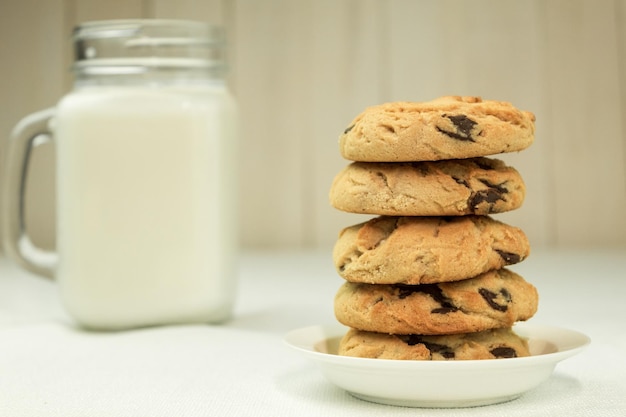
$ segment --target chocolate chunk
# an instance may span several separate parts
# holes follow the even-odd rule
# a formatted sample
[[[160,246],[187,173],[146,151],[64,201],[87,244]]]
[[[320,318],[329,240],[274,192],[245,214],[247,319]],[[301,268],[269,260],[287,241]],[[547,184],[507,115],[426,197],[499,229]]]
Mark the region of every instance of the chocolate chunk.
[[[441,354],[444,358],[449,359],[451,359],[455,357],[455,353],[447,346],[439,344],[424,342],[423,340],[422,342],[431,353],[437,353]]]
[[[491,355],[492,354],[497,358],[513,358],[517,357],[517,353],[516,353],[515,349],[508,347],[504,346],[502,347],[495,348],[490,351]]]
[[[398,295],[399,299],[404,299],[412,294],[417,292],[421,292],[418,288],[418,286],[415,286],[398,284],[393,286],[399,290]]]
[[[454,307],[441,307],[443,308],[438,308],[431,310],[431,313],[436,314],[447,314],[453,312],[458,311],[458,308]]]
[[[495,249],[495,250],[505,262],[508,266],[509,265],[521,262],[522,258],[521,255],[515,254],[516,253],[506,252],[501,250]]]
[[[503,200],[501,193],[496,190],[490,189],[485,190],[481,190],[472,194],[468,200],[468,204],[472,210],[476,210],[477,206],[482,203],[486,202],[491,205],[499,200]]]
[[[484,288],[480,288],[478,291],[479,293],[485,300],[489,305],[489,306],[495,310],[503,312],[507,311],[508,305],[511,301],[511,297],[509,292],[505,288],[500,289],[498,294]],[[497,303],[496,300],[500,295],[505,299],[506,304],[502,305]]]
[[[470,137],[472,130],[477,123],[464,115],[456,115],[454,116],[447,116],[457,128],[460,133],[466,137]]]
[[[478,168],[489,171],[494,169],[493,163],[494,162],[486,158],[476,158],[473,160],[476,165]]]
[[[438,353],[442,355],[445,359],[451,359],[455,357],[455,353],[447,346],[441,344],[431,343],[425,341],[418,335],[407,335],[405,336],[398,336],[399,338],[410,346],[413,346],[418,344],[422,344],[432,353]]]
[[[455,132],[450,131],[437,127],[438,131],[452,138],[463,141],[468,141],[472,142],[476,141],[472,138],[471,133],[474,127],[477,123],[464,115],[451,115],[443,114],[442,116],[447,118],[453,123],[456,128]]]
[[[353,125],[349,126],[349,127],[345,129],[343,133],[346,134],[352,130],[355,126],[356,125]]]
[[[486,180],[480,179],[481,182],[489,188],[484,190],[480,190],[474,193],[470,196],[468,200],[468,204],[474,212],[478,205],[484,202],[486,202],[491,205],[500,200],[505,200],[503,196],[509,192],[505,187],[500,184],[493,184]]]
[[[479,181],[489,188],[492,189],[496,190],[502,194],[504,194],[508,192],[507,188],[502,185],[505,183],[498,184],[494,184],[484,179],[479,179]]]
[[[393,286],[399,289],[398,298],[403,299],[414,293],[418,292],[426,294],[433,298],[433,299],[442,306],[431,310],[431,313],[438,314],[446,314],[452,312],[459,311],[458,307],[454,306],[449,299],[445,297],[441,289],[435,284],[408,285],[398,284]]]
[[[465,180],[460,178],[452,177],[458,184],[462,185],[467,188],[470,188],[470,184]]]
[[[421,339],[418,335],[412,334],[408,335],[397,335],[397,337],[410,346],[413,346],[418,344],[421,343]]]

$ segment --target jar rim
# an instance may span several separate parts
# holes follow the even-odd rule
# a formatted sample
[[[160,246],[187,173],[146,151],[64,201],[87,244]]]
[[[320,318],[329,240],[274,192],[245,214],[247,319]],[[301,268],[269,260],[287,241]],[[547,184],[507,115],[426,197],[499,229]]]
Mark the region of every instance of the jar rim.
[[[178,19],[145,19],[125,19],[95,20],[82,22],[75,27],[72,36],[73,40],[84,39],[115,38],[141,35],[142,31],[158,29],[171,30],[180,30],[190,37],[199,38],[206,38],[212,41],[224,42],[224,36],[222,27],[211,23],[192,20]]]
[[[170,68],[172,67],[196,69],[207,68],[224,70],[226,45],[223,27],[205,22],[177,19],[119,19],[115,20],[99,20],[83,22],[74,28],[73,37],[75,56],[73,68],[75,71],[96,73],[105,72],[114,72],[117,67],[120,72],[127,73],[130,71],[121,67],[138,67],[142,66],[146,69]]]

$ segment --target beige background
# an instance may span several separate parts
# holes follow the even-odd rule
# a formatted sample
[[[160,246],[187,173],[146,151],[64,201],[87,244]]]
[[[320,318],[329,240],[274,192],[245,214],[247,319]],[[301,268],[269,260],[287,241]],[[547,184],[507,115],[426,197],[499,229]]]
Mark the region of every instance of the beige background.
[[[190,18],[223,24],[229,29],[231,70],[229,83],[239,102],[243,119],[240,157],[241,240],[244,247],[325,247],[332,245],[340,228],[366,219],[362,216],[339,213],[328,205],[327,194],[333,177],[346,163],[338,154],[337,137],[354,116],[368,105],[397,100],[426,101],[441,95],[477,95],[491,99],[506,100],[537,115],[536,143],[523,153],[501,156],[523,174],[529,192],[523,208],[497,217],[525,229],[533,246],[626,246],[626,125],[626,0],[449,0],[443,1],[393,0],[0,0],[0,157],[11,129],[23,115],[53,105],[71,87],[69,34],[76,22],[99,19],[147,17]],[[50,248],[54,243],[54,149],[48,145],[35,153],[28,184],[27,223],[36,243]]]

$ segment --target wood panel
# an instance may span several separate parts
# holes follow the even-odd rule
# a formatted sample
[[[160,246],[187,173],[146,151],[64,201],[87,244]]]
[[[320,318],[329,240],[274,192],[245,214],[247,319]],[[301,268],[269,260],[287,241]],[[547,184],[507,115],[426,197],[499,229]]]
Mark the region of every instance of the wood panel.
[[[228,6],[225,1],[219,0],[148,0],[146,6],[147,17],[175,19],[188,19],[208,22],[214,24],[222,24],[224,17],[224,8]]]
[[[53,106],[64,91],[64,73],[67,68],[60,46],[67,40],[64,31],[65,8],[63,0],[52,0],[44,2],[36,0],[4,0],[0,7],[0,61],[1,65],[0,92],[0,143],[5,143],[14,125],[24,116],[35,111]],[[25,218],[27,228],[34,242],[43,247],[49,248],[53,246],[55,230],[54,223],[54,173],[49,163],[54,157],[53,147],[44,144],[34,152],[31,167],[28,173]],[[0,145],[0,157],[5,154],[1,151],[4,147]]]
[[[237,43],[233,58],[233,69],[242,122],[240,148],[241,174],[241,226],[244,245],[254,246],[275,245],[300,246],[303,234],[303,201],[307,191],[302,189],[303,179],[302,160],[300,151],[306,132],[304,127],[307,105],[307,85],[301,82],[308,70],[305,59],[310,37],[309,31],[311,2],[295,2],[287,0],[275,0],[268,2],[258,2],[251,0],[236,1],[235,11],[236,19],[235,35]]]
[[[617,50],[619,74],[619,83],[620,101],[621,113],[618,122],[621,129],[621,138],[623,146],[622,161],[622,167],[626,166],[626,121],[625,117],[626,109],[626,0],[615,0],[615,22],[617,41]],[[624,230],[619,240],[623,243],[626,238],[622,235],[626,234]]]
[[[510,101],[537,114],[537,139],[529,150],[500,157],[518,169],[526,181],[529,195],[521,209],[497,217],[524,228],[534,246],[552,245],[569,246],[626,245],[626,129],[623,119],[626,103],[626,0],[474,0],[444,0],[436,2],[424,0],[179,0],[49,0],[4,0],[0,5],[0,35],[5,41],[0,43],[0,130],[5,138],[18,119],[31,112],[54,104],[71,85],[69,38],[72,26],[83,20],[143,17],[196,19],[225,25],[229,36],[232,69],[228,81],[239,102],[242,118],[240,148],[241,238],[245,247],[329,247],[342,227],[364,220],[364,216],[344,214],[330,207],[327,196],[333,176],[348,163],[339,156],[336,138],[352,118],[366,106],[392,100],[427,100],[444,94],[473,95]],[[51,247],[54,239],[53,149],[44,147],[35,154],[28,196],[28,222],[36,241]]]
[[[559,245],[606,245],[624,243],[626,232],[626,177],[624,161],[626,138],[622,122],[626,109],[622,107],[619,86],[626,81],[619,73],[619,54],[614,1],[554,0],[544,4],[547,22],[544,56],[546,62],[547,94],[551,124],[548,132],[551,148],[551,172],[554,207],[552,213],[556,233],[554,244]]]
[[[71,26],[83,22],[95,20],[124,19],[128,19],[145,17],[145,9],[144,11],[145,2],[141,0],[107,0],[106,2],[99,0],[72,0],[68,5],[70,9],[68,11],[72,17]]]

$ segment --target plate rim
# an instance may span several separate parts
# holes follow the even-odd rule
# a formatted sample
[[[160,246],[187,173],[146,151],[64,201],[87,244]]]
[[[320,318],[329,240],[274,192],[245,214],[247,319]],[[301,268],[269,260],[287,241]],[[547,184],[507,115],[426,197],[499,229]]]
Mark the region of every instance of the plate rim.
[[[312,325],[294,329],[285,334],[283,342],[292,348],[318,361],[331,362],[346,366],[398,368],[409,369],[417,368],[422,369],[438,368],[442,369],[453,368],[460,370],[464,368],[474,368],[478,366],[486,368],[496,367],[522,367],[530,365],[539,365],[547,363],[556,363],[575,355],[587,347],[591,342],[590,337],[580,331],[553,325],[519,322],[513,326],[514,331],[519,332],[520,336],[526,337],[538,332],[551,333],[555,331],[565,332],[571,336],[577,338],[578,342],[570,346],[564,347],[556,351],[527,357],[447,361],[380,359],[342,356],[332,353],[321,352],[315,349],[315,345],[332,338],[339,337],[346,333],[349,327],[338,323],[321,325]],[[300,333],[312,333],[317,331],[318,337],[308,343],[296,343],[292,340]],[[320,333],[327,337],[320,337]],[[548,337],[548,341],[555,342]],[[315,336],[311,335],[310,340]]]

